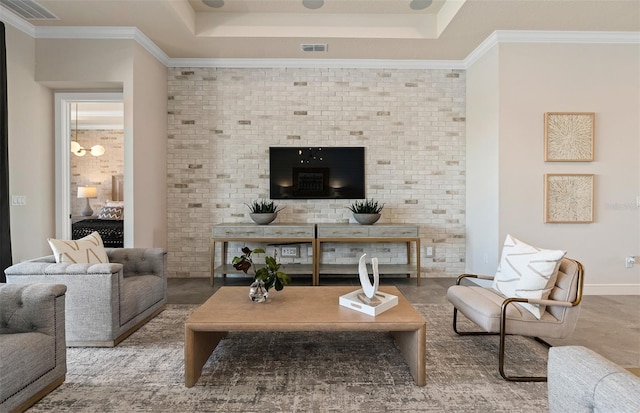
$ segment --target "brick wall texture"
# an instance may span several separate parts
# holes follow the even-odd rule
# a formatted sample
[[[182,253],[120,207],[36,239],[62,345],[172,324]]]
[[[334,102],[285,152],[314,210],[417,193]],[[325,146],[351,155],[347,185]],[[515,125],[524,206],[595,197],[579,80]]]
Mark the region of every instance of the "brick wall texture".
[[[367,69],[287,69],[170,68],[168,113],[168,269],[170,277],[209,277],[209,245],[212,223],[251,222],[245,202],[269,198],[269,146],[365,146],[366,196],[385,204],[379,223],[411,223],[420,225],[422,276],[449,277],[463,272],[465,251],[465,72],[461,70]],[[347,207],[353,200],[277,200],[285,209],[278,214],[277,223],[319,223],[354,222]],[[407,258],[404,244],[323,244],[323,262],[352,263],[356,269],[361,252],[378,257],[380,262],[403,263]],[[237,255],[242,244],[234,243],[229,246],[229,258]],[[303,247],[302,258],[281,260],[311,263]],[[434,258],[426,258],[426,246],[434,247]]]
[[[101,206],[112,199],[112,176],[124,174],[124,135],[123,130],[102,130],[79,130],[72,136],[85,148],[90,148],[95,145],[102,145],[105,149],[104,155],[95,157],[87,153],[82,157],[71,155],[71,215],[80,215],[82,210],[85,206],[86,200],[77,198],[77,186],[95,186],[98,191],[98,198],[89,200],[95,216],[99,211]]]

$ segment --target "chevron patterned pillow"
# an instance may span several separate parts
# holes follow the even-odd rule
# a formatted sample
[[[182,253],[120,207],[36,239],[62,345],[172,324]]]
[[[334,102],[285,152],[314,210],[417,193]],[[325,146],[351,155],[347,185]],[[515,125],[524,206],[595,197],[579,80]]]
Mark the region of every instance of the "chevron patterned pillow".
[[[507,234],[503,247],[501,259],[498,270],[494,278],[493,288],[508,297],[547,299],[556,282],[559,264],[567,251],[541,249],[527,244]],[[536,318],[540,319],[545,310],[545,306],[526,304],[519,304],[525,309],[533,314]]]
[[[61,240],[48,238],[48,242],[53,252],[57,263],[67,262],[70,263],[108,263],[109,261],[103,245],[103,241],[98,232],[94,232],[83,238],[76,240]]]
[[[123,207],[115,206],[102,206],[97,216],[98,219],[107,220],[123,220]]]

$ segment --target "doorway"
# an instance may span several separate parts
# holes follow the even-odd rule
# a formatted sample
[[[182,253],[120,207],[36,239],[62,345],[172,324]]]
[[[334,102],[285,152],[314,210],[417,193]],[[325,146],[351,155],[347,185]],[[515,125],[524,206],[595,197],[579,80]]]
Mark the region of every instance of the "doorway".
[[[123,131],[124,117],[122,93],[55,93],[56,143],[56,174],[55,178],[56,194],[56,237],[60,239],[72,239],[71,221],[97,215],[100,206],[104,205],[109,201],[113,201],[113,187],[118,185],[118,179],[113,177],[124,175],[124,152]],[[77,189],[81,188],[93,188],[88,191],[90,198],[84,199],[79,197],[87,195],[87,191]],[[89,204],[90,214],[85,208]]]

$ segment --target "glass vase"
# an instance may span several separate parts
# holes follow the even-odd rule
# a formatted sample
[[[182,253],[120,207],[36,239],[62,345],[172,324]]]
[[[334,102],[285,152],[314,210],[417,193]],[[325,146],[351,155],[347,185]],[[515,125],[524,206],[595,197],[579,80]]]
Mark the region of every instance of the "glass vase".
[[[255,280],[250,286],[249,292],[249,296],[252,301],[260,303],[264,302],[268,297],[268,292],[266,288],[263,280]]]

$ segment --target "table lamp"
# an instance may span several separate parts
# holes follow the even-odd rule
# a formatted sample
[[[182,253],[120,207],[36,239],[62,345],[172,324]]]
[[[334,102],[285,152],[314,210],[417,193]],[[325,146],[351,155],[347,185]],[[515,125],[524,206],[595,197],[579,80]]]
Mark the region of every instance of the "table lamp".
[[[84,208],[81,212],[81,216],[90,216],[94,213],[90,206],[89,199],[92,198],[97,198],[97,187],[78,187],[77,198],[86,198],[86,204]]]

